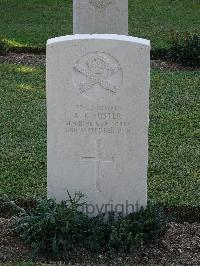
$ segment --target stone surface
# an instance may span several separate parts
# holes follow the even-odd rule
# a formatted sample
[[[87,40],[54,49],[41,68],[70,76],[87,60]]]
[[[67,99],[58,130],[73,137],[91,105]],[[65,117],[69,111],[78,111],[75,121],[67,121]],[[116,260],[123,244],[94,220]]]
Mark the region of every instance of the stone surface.
[[[47,46],[47,97],[48,119],[48,197],[55,198],[59,201],[67,198],[67,190],[72,195],[77,192],[81,192],[87,195],[88,207],[87,214],[96,214],[100,211],[113,211],[125,213],[133,211],[133,207],[145,206],[147,198],[147,173],[148,151],[149,96],[150,60],[150,46],[149,41],[132,37],[115,35],[76,35],[62,37],[49,40]]]
[[[73,30],[74,34],[87,34],[87,33],[91,34],[95,33],[102,34],[121,34],[128,35],[128,0],[73,0]]]

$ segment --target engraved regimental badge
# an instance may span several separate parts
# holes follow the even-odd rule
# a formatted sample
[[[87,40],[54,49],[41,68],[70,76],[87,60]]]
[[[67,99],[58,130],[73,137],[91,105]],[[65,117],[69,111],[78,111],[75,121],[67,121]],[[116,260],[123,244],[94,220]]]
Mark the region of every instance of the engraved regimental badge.
[[[93,52],[95,53],[90,53],[84,56],[78,60],[74,67],[74,71],[73,82],[75,87],[78,91],[78,93],[84,96],[91,98],[99,97],[103,97],[115,95],[119,92],[122,81],[122,77],[123,73],[119,63],[115,58],[110,55],[106,53],[100,52]]]

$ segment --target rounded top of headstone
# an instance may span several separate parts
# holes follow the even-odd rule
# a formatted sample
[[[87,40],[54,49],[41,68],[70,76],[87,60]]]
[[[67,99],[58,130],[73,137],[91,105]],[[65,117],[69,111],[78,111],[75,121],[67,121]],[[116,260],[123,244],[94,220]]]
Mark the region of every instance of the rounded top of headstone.
[[[146,39],[129,36],[125,35],[111,34],[76,34],[74,35],[69,35],[52,38],[47,41],[47,45],[58,43],[66,41],[83,40],[88,40],[92,39],[101,40],[110,40],[125,41],[143,45],[151,47],[150,46],[150,41]]]

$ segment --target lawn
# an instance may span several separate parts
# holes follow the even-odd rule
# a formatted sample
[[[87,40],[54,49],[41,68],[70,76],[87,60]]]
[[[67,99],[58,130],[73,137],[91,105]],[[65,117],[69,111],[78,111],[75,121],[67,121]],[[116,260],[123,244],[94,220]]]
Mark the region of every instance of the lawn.
[[[45,90],[45,73],[44,69],[10,65],[0,65],[0,108],[1,112],[0,117],[1,124],[0,131],[1,140],[0,153],[0,181],[1,179],[0,190],[12,196],[32,197],[45,194],[46,178],[46,113]]]
[[[37,47],[44,48],[48,38],[72,33],[72,0],[0,0],[0,16],[1,20],[0,27],[0,35],[8,42],[11,47]],[[199,31],[200,18],[199,13],[200,5],[200,1],[184,0],[129,0],[129,34],[132,35],[146,38],[151,40],[153,48],[165,48],[169,47],[169,34],[171,29],[177,30],[181,32],[187,31],[192,32]]]
[[[199,189],[200,185],[199,160],[200,145],[199,138],[200,134],[199,125],[200,116],[199,111],[199,72],[175,72],[154,70],[151,76],[150,129],[149,168],[148,172],[149,180],[149,196],[156,201],[168,204],[185,205],[190,205],[194,206],[200,204],[200,196]],[[1,110],[0,119],[1,123],[0,132],[1,139],[0,154],[0,178],[1,182],[0,187],[0,191],[7,194],[12,197],[19,197],[34,198],[46,195],[46,116],[45,93],[45,69],[37,67],[30,67],[19,65],[12,65],[0,64],[0,104]]]

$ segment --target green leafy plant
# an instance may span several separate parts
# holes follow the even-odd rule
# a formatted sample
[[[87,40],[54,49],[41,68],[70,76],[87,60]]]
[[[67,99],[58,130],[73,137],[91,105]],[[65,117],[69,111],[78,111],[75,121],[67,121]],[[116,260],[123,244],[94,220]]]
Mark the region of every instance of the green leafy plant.
[[[9,49],[8,45],[0,35],[0,55],[6,55],[8,53]]]
[[[112,227],[109,243],[109,248],[112,249],[126,251],[140,247],[146,244],[148,244],[156,239],[158,239],[164,230],[166,225],[166,218],[163,209],[159,205],[148,203],[146,209],[142,208],[137,212],[131,214],[124,218],[122,218],[118,221]]]
[[[56,203],[56,201],[52,199],[41,200],[35,209],[28,213],[14,226],[14,230],[18,232],[23,239],[30,243],[32,247],[33,255],[37,254],[40,250],[48,254],[52,254],[57,257],[62,256],[66,256],[70,250],[74,247],[75,244],[81,242],[83,233],[87,218],[84,214],[77,210],[81,205],[80,201],[83,195],[76,194],[74,198],[70,198],[70,203],[68,206],[66,202]]]
[[[86,203],[82,201],[84,195],[80,194],[76,194],[73,199],[69,194],[69,202],[56,203],[55,200],[49,199],[40,201],[35,209],[28,213],[25,213],[23,217],[14,225],[14,230],[20,234],[20,236],[31,244],[34,256],[40,251],[41,251],[59,258],[66,257],[71,250],[81,247],[94,252],[103,251],[128,251],[134,248],[137,248],[154,240],[162,233],[165,227],[166,223],[165,217],[162,208],[156,205],[149,203],[145,209],[140,209],[137,213],[133,213],[125,217],[116,216],[115,214],[101,215],[94,217],[89,217],[78,210]]]
[[[83,246],[87,249],[91,251],[96,252],[109,249],[108,248],[108,243],[110,238],[111,230],[111,224],[107,218],[106,220],[104,215],[100,215],[98,216],[93,218],[89,218],[88,221],[87,230]]]
[[[180,34],[176,31],[171,31],[171,45],[169,53],[169,58],[174,61],[182,64],[186,66],[199,67],[200,65],[200,36],[197,34],[191,34],[187,32],[186,33],[182,35]]]

